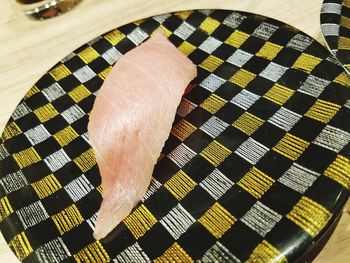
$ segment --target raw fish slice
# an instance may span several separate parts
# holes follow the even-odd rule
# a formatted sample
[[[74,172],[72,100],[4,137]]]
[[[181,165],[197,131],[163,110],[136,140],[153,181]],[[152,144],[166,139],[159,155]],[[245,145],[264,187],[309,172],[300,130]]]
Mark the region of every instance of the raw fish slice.
[[[104,237],[111,231],[130,213],[132,209],[143,196],[149,185],[153,170],[165,141],[168,137],[174,120],[176,111],[187,85],[196,76],[196,68],[193,63],[174,46],[159,30],[149,40],[127,53],[118,61],[109,74],[101,88],[95,101],[88,126],[89,138],[95,152],[97,162],[102,180],[103,200],[99,211],[94,234],[95,239],[100,239]]]

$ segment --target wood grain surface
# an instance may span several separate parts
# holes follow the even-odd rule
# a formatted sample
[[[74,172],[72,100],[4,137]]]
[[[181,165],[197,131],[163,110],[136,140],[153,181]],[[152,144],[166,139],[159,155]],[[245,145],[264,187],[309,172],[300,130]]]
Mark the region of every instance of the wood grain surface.
[[[264,15],[277,19],[292,25],[305,32],[324,44],[320,29],[320,11],[322,0],[266,0],[262,1],[254,0],[181,0],[174,1],[154,0],[85,0],[73,10],[59,17],[45,21],[32,21],[25,17],[15,0],[0,0],[0,119],[0,131],[2,131],[10,115],[26,92],[45,72],[61,59],[86,42],[112,29],[137,19],[168,12],[189,9],[204,9],[211,8],[237,10],[241,10]],[[316,263],[341,263],[350,262],[350,202],[348,202],[340,222],[333,235],[325,247],[314,261]],[[12,263],[19,262],[8,247],[0,233],[0,262]]]

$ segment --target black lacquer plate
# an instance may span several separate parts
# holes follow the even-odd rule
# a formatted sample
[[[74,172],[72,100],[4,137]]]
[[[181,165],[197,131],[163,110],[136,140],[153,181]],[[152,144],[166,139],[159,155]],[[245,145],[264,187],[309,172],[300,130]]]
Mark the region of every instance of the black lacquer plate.
[[[0,146],[0,228],[9,245],[19,259],[24,262],[212,262],[284,262],[297,260],[318,240],[339,214],[349,195],[350,175],[349,152],[350,130],[350,83],[344,70],[326,49],[313,39],[293,27],[268,18],[248,13],[219,10],[202,10],[172,13],[145,19],[121,27],[96,38],[69,55],[47,72],[29,91],[17,107],[5,128]],[[97,211],[101,201],[101,189],[98,169],[87,133],[88,116],[97,93],[113,64],[124,54],[148,38],[151,33],[161,26],[168,38],[198,66],[198,74],[179,106],[173,128],[154,171],[154,178],[146,195],[132,213],[105,239],[96,242],[92,236]]]

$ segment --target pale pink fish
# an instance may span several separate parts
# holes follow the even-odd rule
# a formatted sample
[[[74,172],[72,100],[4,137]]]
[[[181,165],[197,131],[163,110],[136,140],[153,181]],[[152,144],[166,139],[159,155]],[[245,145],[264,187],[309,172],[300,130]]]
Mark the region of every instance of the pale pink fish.
[[[97,96],[90,117],[88,127],[90,142],[93,147],[102,180],[103,200],[99,211],[94,234],[95,239],[103,238],[110,232],[127,216],[144,195],[149,185],[155,165],[166,140],[169,135],[181,97],[190,81],[196,76],[196,66],[168,40],[162,32],[158,31],[149,40],[124,55],[116,64],[108,75]]]

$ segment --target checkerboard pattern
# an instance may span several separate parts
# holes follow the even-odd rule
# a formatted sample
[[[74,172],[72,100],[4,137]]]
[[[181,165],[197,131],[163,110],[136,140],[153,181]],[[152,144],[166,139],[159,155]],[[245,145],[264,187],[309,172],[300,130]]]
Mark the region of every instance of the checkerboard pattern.
[[[349,57],[350,49],[350,1],[346,0],[324,0],[321,11],[321,24],[322,32],[329,47],[335,55],[339,61],[343,64],[348,72],[350,72],[350,55]]]
[[[320,236],[337,215],[349,195],[350,179],[349,149],[350,143],[350,83],[343,69],[320,44],[294,28],[271,19],[246,13],[227,11],[200,10],[166,14],[138,21],[114,30],[91,41],[75,51],[55,66],[33,86],[15,110],[2,135],[0,146],[0,227],[9,245],[19,259],[25,262],[281,262],[293,261],[303,254]],[[145,40],[160,26],[168,38],[198,66],[198,74],[179,106],[173,127],[155,169],[149,190],[131,214],[105,240],[95,241],[92,236],[102,193],[98,169],[88,137],[87,129],[88,117],[99,89],[114,63],[124,54]],[[298,240],[296,247],[289,250],[290,240]]]

